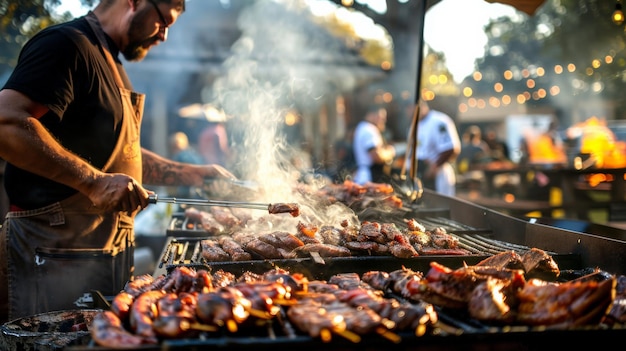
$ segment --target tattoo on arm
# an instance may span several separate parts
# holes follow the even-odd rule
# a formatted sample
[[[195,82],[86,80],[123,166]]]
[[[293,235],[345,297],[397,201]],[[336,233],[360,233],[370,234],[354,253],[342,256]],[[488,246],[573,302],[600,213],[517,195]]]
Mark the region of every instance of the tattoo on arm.
[[[142,165],[142,171],[143,173],[142,178],[142,183],[146,184],[155,185],[171,186],[172,185],[185,185],[186,180],[184,176],[187,165],[169,160],[159,158],[144,154]]]

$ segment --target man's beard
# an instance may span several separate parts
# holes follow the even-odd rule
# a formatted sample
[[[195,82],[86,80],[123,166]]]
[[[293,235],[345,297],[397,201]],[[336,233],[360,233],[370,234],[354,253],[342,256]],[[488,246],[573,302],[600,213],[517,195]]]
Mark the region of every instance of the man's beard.
[[[157,40],[153,38],[140,38],[140,32],[138,29],[142,24],[137,20],[136,16],[131,23],[130,27],[128,31],[129,42],[126,47],[122,52],[125,59],[129,61],[139,61],[143,59],[148,54],[149,49],[142,46],[148,41]]]
[[[141,43],[135,42],[130,42],[122,53],[126,60],[129,61],[139,61],[143,59],[147,54],[148,53],[148,49],[141,47]]]

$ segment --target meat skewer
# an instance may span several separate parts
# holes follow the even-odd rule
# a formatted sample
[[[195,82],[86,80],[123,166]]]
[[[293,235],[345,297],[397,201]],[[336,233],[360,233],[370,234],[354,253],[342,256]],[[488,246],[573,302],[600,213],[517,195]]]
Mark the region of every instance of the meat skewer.
[[[298,204],[294,203],[265,203],[243,202],[226,201],[218,200],[196,199],[187,199],[171,197],[161,197],[156,194],[150,194],[148,201],[153,204],[160,203],[165,203],[180,204],[202,206],[234,207],[263,210],[267,210],[270,214],[289,213],[291,216],[296,217],[300,215],[300,209]]]

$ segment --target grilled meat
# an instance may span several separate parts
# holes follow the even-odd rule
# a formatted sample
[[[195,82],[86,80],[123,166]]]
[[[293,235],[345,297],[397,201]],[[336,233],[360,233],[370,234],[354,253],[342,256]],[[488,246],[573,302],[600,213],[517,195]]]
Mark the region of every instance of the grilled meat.
[[[205,239],[200,242],[201,248],[201,254],[204,259],[209,262],[215,262],[230,261],[231,259],[230,255],[224,250],[216,240],[210,239]]]
[[[209,210],[215,220],[219,223],[229,228],[241,226],[242,224],[242,220],[234,215],[228,207],[210,206]]]
[[[216,291],[203,294],[199,294],[197,299],[196,314],[197,318],[201,321],[208,324],[220,327],[227,326],[231,332],[236,331],[236,325],[245,321],[250,315],[250,310],[252,305],[251,301],[244,296],[242,292],[232,287],[222,287]]]
[[[289,213],[292,217],[296,217],[300,215],[300,209],[298,204],[294,203],[275,203],[269,205],[268,210],[270,214]]]
[[[426,284],[418,295],[425,301],[445,307],[454,308],[466,308],[471,299],[474,289],[480,284],[491,278],[501,280],[507,281],[505,285],[514,291],[524,285],[525,281],[523,271],[506,269],[494,267],[472,266],[467,266],[454,270],[444,266],[435,262],[431,262],[431,268],[425,276]]]
[[[550,281],[554,281],[559,276],[560,272],[557,264],[551,256],[543,250],[536,248],[532,248],[521,255],[527,279],[536,278]]]
[[[225,271],[220,269],[212,274],[213,285],[217,288],[220,287],[226,287],[231,285],[236,281],[236,277],[233,273]]]
[[[230,236],[222,236],[218,238],[218,242],[221,247],[230,257],[234,261],[244,261],[252,259],[252,255],[248,252],[244,250],[245,249]]]
[[[333,245],[327,244],[306,244],[297,248],[292,251],[299,257],[304,257],[308,256],[312,252],[317,252],[322,257],[347,257],[351,256],[351,252],[346,248],[342,246]]]
[[[157,336],[155,331],[153,328],[153,323],[157,316],[158,311],[156,307],[157,302],[167,294],[162,290],[151,290],[140,294],[134,301],[129,316],[130,326],[135,334],[147,340],[153,341],[155,344],[157,341]]]
[[[473,290],[468,303],[468,309],[470,316],[482,321],[492,321],[500,323],[510,323],[514,321],[516,316],[516,306],[517,308],[516,296],[517,290],[512,287],[512,280],[494,278],[489,276],[486,281],[479,283]]]
[[[136,335],[124,329],[122,322],[118,316],[111,311],[104,311],[95,315],[90,328],[90,333],[93,339],[98,345],[114,349],[133,348],[143,344],[155,344],[156,340],[153,338],[145,338],[139,335]]]
[[[284,231],[277,231],[270,233],[264,234],[259,236],[258,239],[277,248],[281,248],[285,250],[290,251],[305,244],[302,241],[294,235]]]
[[[215,235],[225,232],[225,226],[218,222],[212,214],[208,212],[199,210],[193,207],[185,208],[185,216],[194,220],[200,223],[202,227],[208,234]]]
[[[525,268],[520,255],[514,251],[508,251],[493,255],[481,261],[476,264],[478,266],[487,266],[504,268],[515,269],[520,269],[525,270]]]
[[[527,325],[537,325],[548,326],[555,329],[564,329],[583,325],[596,324],[604,317],[610,307],[614,294],[616,279],[614,278],[599,282],[594,280],[588,281],[575,280],[570,282],[559,283],[549,282],[537,279],[531,279],[518,294],[520,302],[518,309],[517,321]]]
[[[160,298],[156,304],[158,313],[153,323],[153,329],[159,337],[170,338],[191,337],[197,334],[196,330],[192,329],[192,324],[196,323],[196,316],[195,311],[197,303],[196,295],[191,293],[184,292],[179,294],[175,293],[170,293]]]
[[[266,259],[279,259],[284,257],[282,252],[276,247],[263,241],[258,238],[253,238],[244,244],[244,248],[249,252],[256,255]]]

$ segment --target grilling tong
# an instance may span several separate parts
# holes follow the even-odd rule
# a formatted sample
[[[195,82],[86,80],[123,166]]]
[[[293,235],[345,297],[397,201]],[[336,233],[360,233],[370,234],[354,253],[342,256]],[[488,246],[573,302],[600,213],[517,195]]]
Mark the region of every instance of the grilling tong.
[[[153,204],[160,203],[185,204],[186,205],[204,206],[235,207],[262,210],[267,210],[270,214],[289,213],[294,217],[299,216],[299,205],[295,203],[266,203],[244,202],[223,201],[200,199],[190,199],[171,197],[161,197],[156,194],[150,194],[148,202]]]

